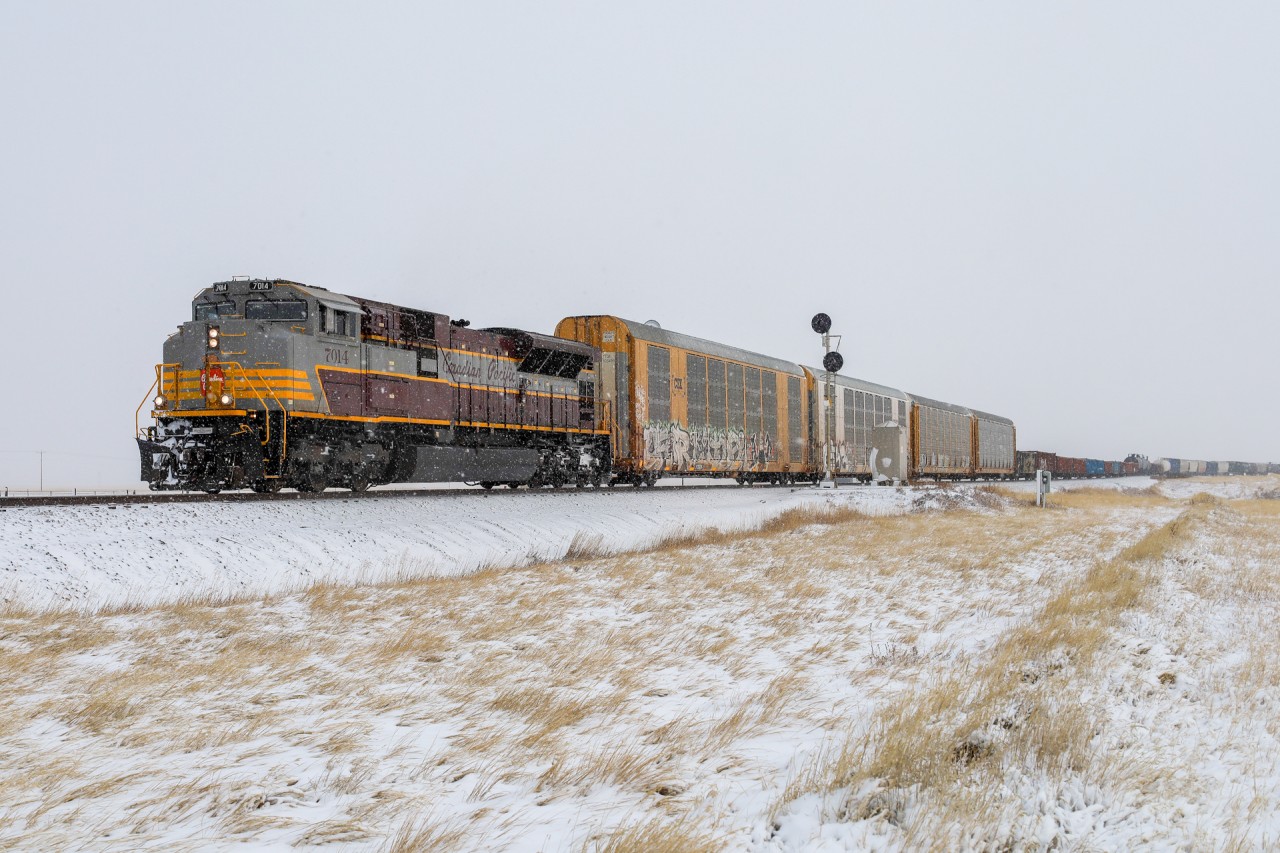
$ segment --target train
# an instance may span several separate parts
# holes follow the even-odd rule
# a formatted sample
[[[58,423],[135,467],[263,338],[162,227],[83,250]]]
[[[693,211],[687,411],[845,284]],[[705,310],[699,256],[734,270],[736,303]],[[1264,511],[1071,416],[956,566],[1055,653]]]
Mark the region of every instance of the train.
[[[276,492],[285,487],[312,493],[336,487],[358,492],[389,483],[468,482],[486,487],[653,486],[661,477],[730,477],[742,483],[816,483],[826,479],[886,483],[957,479],[1014,479],[1025,475],[1026,454],[1018,450],[1012,419],[778,358],[611,315],[569,315],[549,334],[508,327],[472,328],[469,321],[281,279],[237,277],[202,288],[191,301],[191,314],[166,341],[150,387],[134,418],[143,479],[152,490]],[[1044,454],[1041,461],[1084,476],[1140,472],[1137,463],[1102,463]],[[140,425],[149,403],[151,424]]]
[[[1212,461],[1171,458],[1159,458],[1152,460],[1141,454],[1131,454],[1122,461],[1109,461],[1065,456],[1050,452],[1018,450],[1016,456],[1016,477],[1029,480],[1037,469],[1046,470],[1056,478],[1065,479],[1133,476],[1171,477],[1259,475],[1280,472],[1280,463],[1255,463],[1235,461]]]

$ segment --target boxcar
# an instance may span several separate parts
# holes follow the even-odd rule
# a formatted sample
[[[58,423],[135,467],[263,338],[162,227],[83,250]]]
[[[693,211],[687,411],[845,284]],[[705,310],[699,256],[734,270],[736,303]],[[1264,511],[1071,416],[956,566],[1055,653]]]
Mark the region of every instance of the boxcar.
[[[1053,472],[1056,477],[1067,478],[1078,478],[1087,476],[1086,460],[1082,458],[1068,457],[1059,455],[1056,459],[1057,469]]]
[[[1085,459],[1085,476],[1090,477],[1101,477],[1106,475],[1106,466],[1104,460],[1092,459]]]
[[[1056,476],[1059,468],[1056,454],[1042,451],[1016,451],[1018,477],[1033,478],[1037,470],[1045,470]]]
[[[812,478],[809,417],[806,404],[812,379],[799,364],[609,315],[567,317],[558,324],[555,334],[602,350],[598,374],[604,402],[613,415],[613,481],[652,484],[661,476],[731,476],[743,481],[788,482]]]

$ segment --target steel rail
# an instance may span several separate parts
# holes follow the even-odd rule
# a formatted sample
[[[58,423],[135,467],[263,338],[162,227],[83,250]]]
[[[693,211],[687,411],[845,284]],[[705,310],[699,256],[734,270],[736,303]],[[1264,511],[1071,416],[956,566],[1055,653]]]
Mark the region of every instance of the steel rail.
[[[734,483],[659,486],[654,488],[614,487],[593,487],[530,488],[511,489],[499,486],[491,490],[476,488],[404,489],[373,490],[355,493],[347,490],[336,490],[319,493],[286,492],[266,493],[232,491],[213,494],[201,492],[149,492],[140,494],[54,495],[0,497],[0,510],[12,507],[189,503],[222,502],[337,500],[356,500],[385,498],[483,496],[527,494],[561,495],[599,493],[655,493],[659,491],[741,489],[766,487],[779,489],[783,486],[763,483],[744,486]],[[810,485],[789,484],[788,488],[816,488]]]

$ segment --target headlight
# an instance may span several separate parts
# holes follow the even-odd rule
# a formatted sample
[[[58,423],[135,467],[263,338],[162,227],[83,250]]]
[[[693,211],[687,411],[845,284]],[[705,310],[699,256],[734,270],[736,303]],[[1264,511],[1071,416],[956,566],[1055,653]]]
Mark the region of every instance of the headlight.
[[[233,399],[231,395],[223,393],[220,398],[220,403],[225,406],[229,406],[233,403]]]
[[[153,402],[156,409],[162,409],[166,408],[168,402],[166,397],[162,394],[156,396]]]
[[[217,337],[211,336],[208,340],[208,347],[212,349],[216,349],[219,345],[219,341]]]

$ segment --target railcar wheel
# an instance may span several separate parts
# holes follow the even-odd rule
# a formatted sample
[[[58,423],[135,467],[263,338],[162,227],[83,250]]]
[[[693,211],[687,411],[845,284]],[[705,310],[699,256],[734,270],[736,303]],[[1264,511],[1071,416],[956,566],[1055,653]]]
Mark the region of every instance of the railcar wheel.
[[[487,491],[492,490],[496,484],[496,483],[488,481],[483,481],[479,484],[481,488]]]
[[[328,472],[323,466],[315,465],[307,468],[301,477],[297,487],[300,492],[311,493],[322,493],[328,488]]]
[[[508,482],[506,484],[509,489],[515,490],[519,488],[523,484],[516,482]]]
[[[203,489],[207,494],[214,495],[220,493],[221,489],[220,487],[214,487],[210,488]]]

